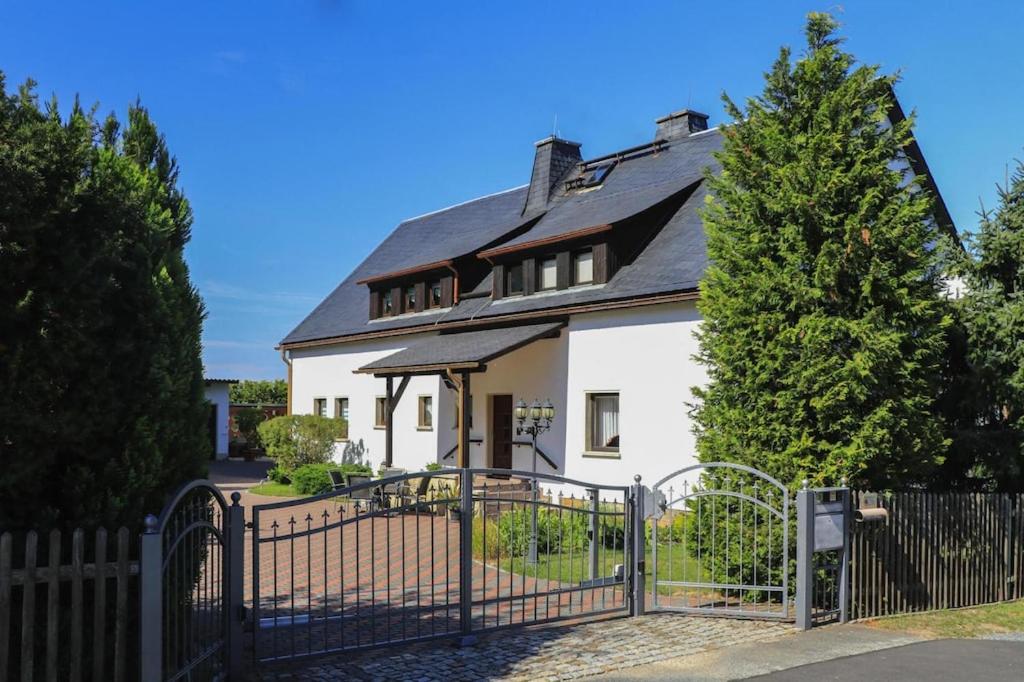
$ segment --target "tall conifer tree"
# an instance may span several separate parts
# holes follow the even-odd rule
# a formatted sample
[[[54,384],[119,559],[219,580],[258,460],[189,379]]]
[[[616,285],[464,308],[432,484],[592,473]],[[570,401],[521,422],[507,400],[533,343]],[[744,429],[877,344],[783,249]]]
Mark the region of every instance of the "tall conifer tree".
[[[878,66],[858,65],[836,36],[837,24],[830,15],[813,13],[807,17],[805,55],[794,63],[785,47],[766,76],[763,94],[748,100],[745,111],[723,95],[732,123],[723,129],[722,172],[707,175],[712,196],[703,214],[711,264],[701,285],[700,359],[708,368],[709,384],[697,393],[698,450],[701,461],[725,460],[753,465],[793,485],[805,476],[815,482],[836,483],[843,475],[860,484],[892,486],[923,479],[941,459],[947,444],[933,411],[947,319],[934,247],[940,236],[932,216],[932,199],[917,178],[907,184],[903,163],[914,117],[895,123],[889,121],[895,77],[880,74]]]
[[[965,292],[959,303],[959,311],[967,334],[968,390],[961,391],[963,410],[955,442],[960,470],[948,472],[970,486],[1006,490],[1024,490],[1024,163],[1018,162],[1016,169],[998,189],[999,205],[995,211],[982,210],[978,232],[971,238],[971,258],[966,262]]]
[[[183,250],[191,232],[192,213],[177,183],[178,166],[143,106],[131,106],[124,130],[112,115],[102,123],[76,102],[63,118],[54,99],[41,108],[29,81],[14,94],[7,94],[0,75],[0,292],[0,527],[7,529],[54,526],[141,525],[145,512],[158,511],[166,495],[180,484],[201,474],[209,452],[208,409],[204,399],[200,341],[203,305],[189,278]]]

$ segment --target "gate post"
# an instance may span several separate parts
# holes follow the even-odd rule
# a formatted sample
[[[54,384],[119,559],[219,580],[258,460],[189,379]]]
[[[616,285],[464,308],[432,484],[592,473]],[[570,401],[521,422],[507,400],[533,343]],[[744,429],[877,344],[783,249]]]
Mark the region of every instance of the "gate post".
[[[229,680],[241,680],[242,634],[242,626],[244,618],[244,508],[239,504],[241,496],[237,491],[231,494],[232,505],[228,508],[226,549],[228,560],[226,582],[227,614],[227,671]]]
[[[162,534],[158,529],[158,518],[151,514],[144,518],[144,531],[140,539],[140,680],[153,681],[162,679],[163,671],[162,627],[163,623],[162,604]]]
[[[598,489],[588,489],[591,496],[591,508],[589,528],[589,533],[590,539],[588,560],[590,573],[589,578],[592,582],[598,580],[598,547],[598,543],[602,540],[599,536],[600,525],[598,521],[599,513],[599,493]]]
[[[796,570],[796,624],[799,629],[806,630],[812,628],[813,559],[814,549],[814,512],[815,492],[809,489],[809,480],[803,479],[802,487],[796,494],[797,527]]]
[[[472,474],[468,468],[462,468],[461,472],[460,531],[461,536],[460,547],[460,625],[461,631],[460,646],[470,646],[476,643],[476,638],[472,633],[472,523],[473,519]]]
[[[643,487],[641,483],[641,475],[634,475],[634,486],[632,486],[633,507],[632,532],[633,532],[631,566],[630,570],[631,578],[631,599],[633,616],[642,616],[645,612],[645,579],[644,575],[645,567],[645,526],[643,504]]]

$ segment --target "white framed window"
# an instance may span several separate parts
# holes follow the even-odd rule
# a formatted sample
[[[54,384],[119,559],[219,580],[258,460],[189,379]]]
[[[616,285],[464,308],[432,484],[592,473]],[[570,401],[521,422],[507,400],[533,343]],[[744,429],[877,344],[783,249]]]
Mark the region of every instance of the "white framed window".
[[[327,410],[327,398],[315,398],[313,408],[313,414],[319,416],[324,417],[328,417]]]
[[[557,259],[553,256],[542,259],[538,264],[537,269],[537,287],[539,291],[550,290],[557,288]]]
[[[573,285],[584,285],[593,283],[593,249],[587,249],[573,254]]]
[[[619,394],[615,392],[594,392],[587,394],[586,427],[586,451],[604,454],[615,454],[619,452]]]
[[[418,397],[418,417],[417,428],[420,430],[433,430],[433,405],[432,396],[428,395],[422,395]]]
[[[385,396],[379,396],[375,398],[375,428],[380,429],[386,428],[387,416],[387,400]]]
[[[336,397],[334,404],[334,417],[344,421],[343,433],[342,438],[347,440],[348,436],[349,416],[349,401],[348,397]]]

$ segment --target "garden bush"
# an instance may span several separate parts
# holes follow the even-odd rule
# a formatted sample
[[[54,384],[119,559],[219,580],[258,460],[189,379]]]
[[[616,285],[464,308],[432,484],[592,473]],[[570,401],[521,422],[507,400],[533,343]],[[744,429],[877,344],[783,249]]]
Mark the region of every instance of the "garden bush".
[[[243,408],[237,412],[235,419],[238,430],[245,440],[247,448],[257,448],[261,447],[261,442],[258,427],[266,418],[263,410],[255,408]]]
[[[365,465],[353,464],[306,464],[296,469],[289,474],[293,488],[299,495],[315,495],[331,491],[332,483],[329,471],[338,471],[344,474],[372,474],[371,468]]]
[[[336,440],[342,437],[345,431],[345,424],[344,420],[322,417],[315,415],[289,415],[277,417],[263,422],[258,426],[258,434],[268,455],[276,461],[277,466],[287,471],[293,471],[299,467],[308,464],[327,464],[333,452]]]
[[[537,544],[539,554],[550,554],[586,552],[589,547],[589,514],[581,511],[559,511],[551,509],[539,509],[537,523]],[[523,556],[528,552],[531,523],[531,511],[528,507],[506,511],[496,518],[491,517],[486,520],[486,559],[511,556]],[[598,538],[601,546],[607,549],[622,550],[625,534],[622,517],[605,516],[598,529]],[[474,518],[473,539],[473,553],[476,558],[484,558],[484,519],[478,516]],[[602,510],[612,511],[611,506],[602,506]]]

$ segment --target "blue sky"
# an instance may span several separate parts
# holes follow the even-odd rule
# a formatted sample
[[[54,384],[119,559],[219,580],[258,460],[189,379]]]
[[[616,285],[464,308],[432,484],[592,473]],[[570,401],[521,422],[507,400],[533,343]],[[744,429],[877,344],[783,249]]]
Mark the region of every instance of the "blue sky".
[[[54,93],[66,104],[75,95],[122,115],[137,95],[149,108],[182,166],[181,181],[196,214],[187,258],[208,310],[204,357],[209,375],[243,378],[284,377],[284,366],[273,346],[403,219],[528,182],[534,142],[553,131],[583,143],[584,156],[594,156],[652,139],[655,117],[688,106],[710,113],[712,126],[722,121],[721,91],[740,99],[760,91],[762,75],[783,43],[801,48],[803,17],[811,9],[837,10],[849,48],[861,59],[903,73],[898,92],[905,108],[918,110],[918,138],[959,229],[971,229],[981,197],[990,206],[1008,161],[1024,154],[1024,53],[1019,49],[1024,2],[852,2],[842,5],[801,2],[430,2],[295,2],[59,3],[0,1],[0,65],[12,87],[31,75],[44,97]]]

